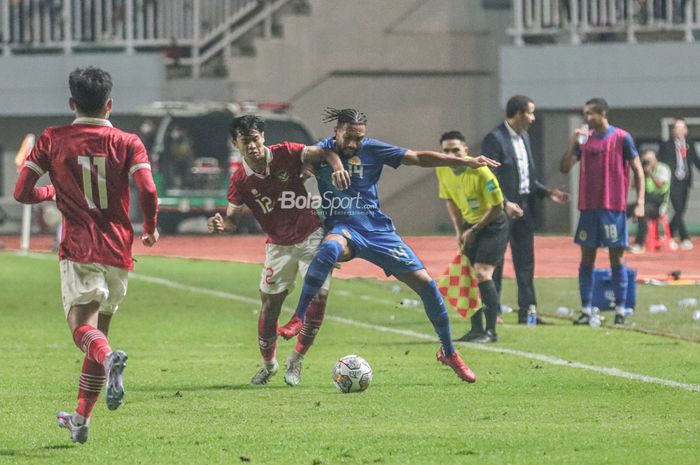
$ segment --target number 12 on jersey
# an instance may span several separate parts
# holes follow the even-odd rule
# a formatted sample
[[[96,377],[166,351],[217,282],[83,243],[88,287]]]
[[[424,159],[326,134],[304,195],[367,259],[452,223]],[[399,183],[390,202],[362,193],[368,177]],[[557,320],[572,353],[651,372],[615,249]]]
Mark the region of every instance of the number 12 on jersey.
[[[89,207],[91,209],[97,208],[96,203],[98,204],[100,209],[108,209],[108,204],[106,178],[106,159],[103,157],[78,156],[77,159],[79,164],[82,168],[83,191]],[[97,182],[99,198],[95,199],[92,188],[93,184],[92,175],[93,177],[93,163],[96,168]]]

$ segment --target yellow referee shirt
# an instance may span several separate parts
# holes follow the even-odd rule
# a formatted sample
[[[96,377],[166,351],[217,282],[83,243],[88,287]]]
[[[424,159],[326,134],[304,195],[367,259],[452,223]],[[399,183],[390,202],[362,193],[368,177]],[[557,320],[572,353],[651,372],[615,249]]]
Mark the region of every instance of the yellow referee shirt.
[[[470,224],[475,224],[481,219],[489,208],[503,203],[504,197],[496,177],[488,167],[483,166],[477,169],[468,168],[457,174],[449,167],[440,167],[436,169],[439,185],[439,198],[446,200],[451,200],[457,205],[465,221]]]

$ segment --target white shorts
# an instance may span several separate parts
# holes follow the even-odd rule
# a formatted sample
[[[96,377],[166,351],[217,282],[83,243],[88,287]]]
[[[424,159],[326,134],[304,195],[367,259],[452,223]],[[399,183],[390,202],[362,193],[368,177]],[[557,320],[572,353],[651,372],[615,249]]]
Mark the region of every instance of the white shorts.
[[[296,286],[297,272],[301,272],[302,278],[306,275],[309,265],[315,254],[325,234],[321,227],[308,236],[304,241],[293,245],[266,244],[266,257],[263,269],[261,274],[260,291],[269,294],[277,294],[286,291],[291,292]],[[321,288],[327,291],[330,285],[330,274]]]
[[[100,304],[99,312],[110,315],[114,314],[127,293],[128,275],[128,270],[116,267],[94,263],[84,264],[73,262],[69,260],[61,260],[59,264],[61,281],[61,288],[64,311],[66,319],[72,306],[77,305],[84,305],[94,301]]]

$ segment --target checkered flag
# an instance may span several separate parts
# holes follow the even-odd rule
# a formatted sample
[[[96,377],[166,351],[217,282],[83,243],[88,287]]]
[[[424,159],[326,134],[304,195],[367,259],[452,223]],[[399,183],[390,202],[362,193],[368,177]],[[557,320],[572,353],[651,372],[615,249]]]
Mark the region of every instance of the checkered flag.
[[[469,259],[466,255],[458,254],[448,266],[445,272],[438,280],[439,289],[446,301],[451,304],[463,318],[467,318],[470,310],[476,311],[480,309],[482,305],[475,271]]]

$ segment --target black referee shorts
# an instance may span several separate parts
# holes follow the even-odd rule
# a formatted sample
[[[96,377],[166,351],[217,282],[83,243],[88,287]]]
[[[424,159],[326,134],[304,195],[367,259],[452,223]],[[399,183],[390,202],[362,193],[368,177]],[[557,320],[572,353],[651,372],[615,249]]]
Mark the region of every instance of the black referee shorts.
[[[461,251],[470,259],[472,264],[479,263],[494,265],[494,266],[501,262],[505,253],[508,241],[508,225],[505,213],[501,213],[500,217],[478,232],[474,241],[471,246]],[[469,228],[474,226],[466,222],[464,227]]]

